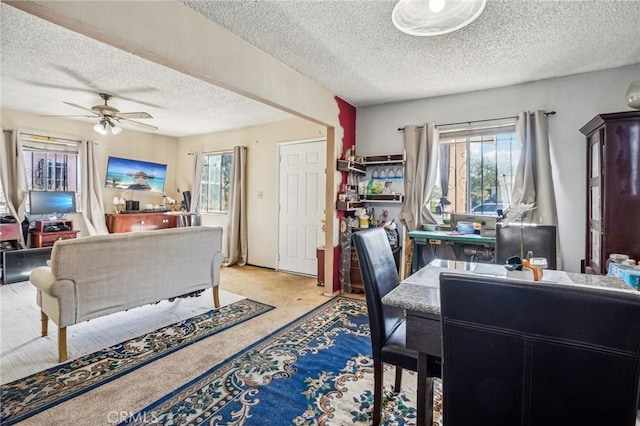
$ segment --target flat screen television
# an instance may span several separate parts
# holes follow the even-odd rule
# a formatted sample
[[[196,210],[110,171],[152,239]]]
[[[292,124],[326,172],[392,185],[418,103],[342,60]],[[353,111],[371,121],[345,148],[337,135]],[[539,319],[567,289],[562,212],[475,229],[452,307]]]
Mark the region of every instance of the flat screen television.
[[[29,195],[30,205],[30,209],[29,211],[31,215],[48,215],[70,213],[76,213],[76,196],[75,192],[69,191],[30,191]]]
[[[150,191],[163,193],[165,182],[167,165],[163,164],[115,157],[110,156],[108,160],[105,187],[123,190]]]

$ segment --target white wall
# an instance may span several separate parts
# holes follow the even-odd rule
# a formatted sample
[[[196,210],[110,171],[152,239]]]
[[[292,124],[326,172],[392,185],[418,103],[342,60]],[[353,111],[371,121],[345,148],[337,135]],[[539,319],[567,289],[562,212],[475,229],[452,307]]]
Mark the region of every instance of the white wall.
[[[403,150],[402,132],[396,130],[408,124],[422,124],[427,121],[441,124],[513,116],[524,110],[532,111],[539,109],[556,112],[555,116],[549,116],[549,126],[552,164],[559,220],[559,232],[564,270],[578,272],[585,251],[586,161],[586,141],[579,129],[597,114],[630,110],[623,98],[631,82],[640,79],[640,64],[631,66],[494,89],[426,99],[361,108],[357,109],[356,132],[357,155],[368,155],[394,153]]]
[[[302,119],[295,119],[288,121],[224,132],[181,138],[179,140],[177,157],[178,165],[177,186],[182,191],[190,188],[193,158],[189,153],[196,151],[206,152],[230,149],[237,145],[247,146],[247,199],[248,221],[248,263],[259,266],[275,268],[277,248],[277,174],[278,169],[277,154],[277,144],[281,142],[301,140],[326,136],[326,127],[318,125]],[[210,214],[202,213],[202,225],[224,226],[226,222],[226,214]]]

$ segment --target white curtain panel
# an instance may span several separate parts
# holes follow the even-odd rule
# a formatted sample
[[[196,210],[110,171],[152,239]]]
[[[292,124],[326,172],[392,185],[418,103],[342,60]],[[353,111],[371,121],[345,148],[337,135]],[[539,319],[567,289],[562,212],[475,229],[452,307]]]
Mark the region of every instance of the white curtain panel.
[[[556,235],[559,235],[557,211],[550,156],[548,124],[548,118],[544,111],[538,110],[531,114],[527,111],[519,113],[516,125],[516,132],[521,148],[521,152],[516,174],[512,196],[512,205],[535,203],[535,209],[528,213],[524,221],[530,223],[556,226]],[[557,236],[557,267],[561,271],[560,242]]]
[[[242,146],[234,146],[230,191],[229,208],[227,213],[226,236],[225,246],[223,248],[223,252],[225,259],[222,266],[229,266],[236,264],[242,266],[246,265],[248,249],[246,197],[246,152],[247,148]]]
[[[28,192],[28,184],[26,170],[24,164],[24,159],[20,132],[16,130],[3,130],[3,137],[0,141],[0,179],[7,203],[8,210],[12,216],[21,222],[25,219],[25,204],[27,200]],[[23,249],[26,245],[22,233],[20,231],[20,244]]]
[[[406,153],[406,159],[404,181],[404,190],[405,194],[400,216],[408,231],[413,231],[421,228],[423,223],[437,223],[429,210],[428,202],[436,182],[439,144],[439,135],[434,123],[426,123],[423,127],[406,126],[404,130],[404,145]]]
[[[194,165],[192,178],[191,197],[190,213],[193,215],[199,215],[200,211],[200,199],[201,195],[202,181],[204,158],[204,155],[201,151],[194,152]]]
[[[106,223],[102,192],[103,184],[103,179],[98,166],[98,162],[95,152],[95,145],[93,141],[84,141],[80,146],[80,151],[84,174],[82,181],[82,215],[87,231],[89,235],[105,235],[109,233]]]

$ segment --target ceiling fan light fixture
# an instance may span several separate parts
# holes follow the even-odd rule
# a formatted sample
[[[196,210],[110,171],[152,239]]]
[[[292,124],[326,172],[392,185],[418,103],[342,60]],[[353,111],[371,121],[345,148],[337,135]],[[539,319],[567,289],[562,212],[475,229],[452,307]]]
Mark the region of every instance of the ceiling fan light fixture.
[[[119,134],[122,130],[116,123],[111,120],[108,121],[108,122],[110,126],[112,134],[115,135]]]
[[[460,29],[474,21],[483,11],[486,5],[486,0],[399,0],[392,13],[392,22],[397,29],[405,33],[416,36],[435,36],[449,33]]]
[[[628,89],[625,96],[628,106],[636,109],[640,109],[640,80],[631,83]]]
[[[107,133],[107,131],[106,126],[107,128],[106,120],[101,120],[100,122],[95,124],[93,127],[94,131],[102,135],[106,135]]]

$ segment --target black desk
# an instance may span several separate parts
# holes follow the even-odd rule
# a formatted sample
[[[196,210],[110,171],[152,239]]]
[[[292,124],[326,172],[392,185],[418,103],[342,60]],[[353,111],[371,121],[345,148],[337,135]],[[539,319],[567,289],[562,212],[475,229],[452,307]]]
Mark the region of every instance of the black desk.
[[[451,260],[466,261],[473,260],[465,254],[465,248],[473,253],[478,255],[480,259],[490,263],[494,263],[495,237],[482,236],[478,234],[459,234],[446,231],[411,231],[408,234],[412,242],[412,249],[413,255],[412,259],[411,272],[414,273],[430,262],[435,258]]]

